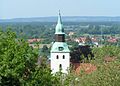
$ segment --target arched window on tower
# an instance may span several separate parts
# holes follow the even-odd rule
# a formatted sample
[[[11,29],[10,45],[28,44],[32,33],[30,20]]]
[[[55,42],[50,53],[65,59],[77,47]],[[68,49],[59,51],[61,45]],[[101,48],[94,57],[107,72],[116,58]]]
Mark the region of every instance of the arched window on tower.
[[[57,54],[56,59],[59,59],[59,56]]]
[[[63,55],[63,59],[65,59],[65,55]]]
[[[59,69],[61,72],[62,68],[62,64],[59,65]]]

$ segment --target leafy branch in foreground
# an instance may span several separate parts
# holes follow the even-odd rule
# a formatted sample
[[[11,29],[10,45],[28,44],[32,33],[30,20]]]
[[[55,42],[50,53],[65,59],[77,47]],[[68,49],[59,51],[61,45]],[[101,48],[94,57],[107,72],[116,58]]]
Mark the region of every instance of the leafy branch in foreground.
[[[45,67],[41,65],[42,66],[40,66],[36,64],[39,56],[38,55],[38,50],[36,50],[29,46],[29,44],[22,39],[17,39],[15,33],[9,30],[5,32],[1,31],[0,32],[0,85],[3,86],[7,85],[8,86],[19,86],[23,85],[32,86],[34,85],[39,86],[50,86],[54,83],[55,79],[57,81],[54,76],[53,77],[50,70],[46,65]],[[44,61],[43,63],[45,63]]]

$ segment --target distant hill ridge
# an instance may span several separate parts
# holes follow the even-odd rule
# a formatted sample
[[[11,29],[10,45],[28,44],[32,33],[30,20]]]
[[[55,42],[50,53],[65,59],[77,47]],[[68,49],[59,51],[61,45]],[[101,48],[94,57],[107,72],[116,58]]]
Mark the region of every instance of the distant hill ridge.
[[[62,19],[63,22],[120,22],[120,16],[116,17],[112,17],[100,16],[63,16]],[[7,19],[0,19],[0,22],[56,22],[57,21],[57,17],[53,16],[54,17],[40,17],[26,18],[21,18]]]

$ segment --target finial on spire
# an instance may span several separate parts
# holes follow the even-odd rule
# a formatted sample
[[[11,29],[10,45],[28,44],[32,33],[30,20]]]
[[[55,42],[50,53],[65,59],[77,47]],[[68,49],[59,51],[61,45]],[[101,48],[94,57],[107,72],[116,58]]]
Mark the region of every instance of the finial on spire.
[[[59,11],[59,16],[60,14],[60,9]]]
[[[58,21],[59,25],[60,24],[62,23],[61,18],[60,10],[59,9]]]

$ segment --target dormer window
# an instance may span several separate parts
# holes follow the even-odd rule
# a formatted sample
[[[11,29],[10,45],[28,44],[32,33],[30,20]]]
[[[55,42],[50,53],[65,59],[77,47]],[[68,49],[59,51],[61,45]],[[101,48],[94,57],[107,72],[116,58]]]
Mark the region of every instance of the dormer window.
[[[63,51],[65,49],[63,47],[59,47],[59,51]]]

